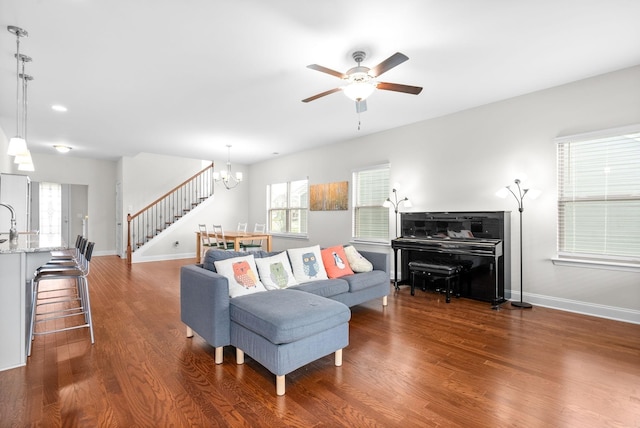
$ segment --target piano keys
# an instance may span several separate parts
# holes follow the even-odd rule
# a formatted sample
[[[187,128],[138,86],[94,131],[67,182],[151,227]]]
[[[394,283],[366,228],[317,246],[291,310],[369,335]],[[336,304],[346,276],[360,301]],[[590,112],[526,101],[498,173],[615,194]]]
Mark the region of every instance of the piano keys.
[[[391,242],[394,251],[395,273],[394,284],[396,288],[409,280],[409,271],[408,264],[414,260],[427,263],[456,264],[461,265],[460,292],[461,296],[491,302],[494,307],[505,301],[505,288],[510,294],[510,212],[419,212],[401,214],[402,235]],[[401,262],[397,261],[400,252]]]

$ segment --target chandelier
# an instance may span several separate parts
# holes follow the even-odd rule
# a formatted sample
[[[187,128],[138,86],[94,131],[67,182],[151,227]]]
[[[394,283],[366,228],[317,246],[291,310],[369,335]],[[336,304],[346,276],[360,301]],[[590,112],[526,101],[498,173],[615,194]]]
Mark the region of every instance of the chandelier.
[[[228,149],[228,159],[226,165],[226,169],[218,172],[213,172],[213,177],[215,182],[222,182],[226,189],[230,189],[234,188],[243,180],[243,176],[242,172],[237,172],[234,174],[232,173],[230,157],[230,153],[231,145],[225,145]]]

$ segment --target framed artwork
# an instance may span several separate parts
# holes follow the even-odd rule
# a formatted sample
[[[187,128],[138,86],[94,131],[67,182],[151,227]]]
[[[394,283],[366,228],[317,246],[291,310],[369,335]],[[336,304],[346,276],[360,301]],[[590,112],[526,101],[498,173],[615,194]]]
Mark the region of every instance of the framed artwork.
[[[322,184],[310,185],[310,211],[323,211],[344,210],[348,210],[348,181],[341,181],[343,182],[338,182]]]

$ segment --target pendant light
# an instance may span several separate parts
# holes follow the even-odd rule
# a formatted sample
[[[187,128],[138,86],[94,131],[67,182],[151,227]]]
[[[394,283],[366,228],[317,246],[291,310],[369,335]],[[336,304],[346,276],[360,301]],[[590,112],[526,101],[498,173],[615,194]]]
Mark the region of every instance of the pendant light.
[[[15,156],[21,154],[26,156],[27,148],[26,139],[22,136],[20,118],[21,120],[20,107],[20,63],[21,59],[19,47],[20,47],[20,37],[28,37],[28,32],[25,30],[16,26],[8,26],[7,30],[16,36],[16,117],[16,135],[10,139],[7,154],[11,156]]]

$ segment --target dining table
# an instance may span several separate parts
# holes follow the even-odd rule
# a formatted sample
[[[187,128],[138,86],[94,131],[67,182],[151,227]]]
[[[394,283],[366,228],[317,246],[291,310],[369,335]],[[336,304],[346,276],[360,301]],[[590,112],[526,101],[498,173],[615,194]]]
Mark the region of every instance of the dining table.
[[[258,241],[262,240],[266,242],[265,248],[267,252],[271,251],[272,239],[271,235],[265,232],[253,232],[231,231],[225,231],[224,234],[225,241],[229,242],[233,242],[235,251],[241,251],[241,242],[246,241]],[[202,240],[201,238],[202,232],[196,230],[196,263],[201,263],[201,250]],[[213,238],[216,235],[212,232],[208,232],[208,235]]]

